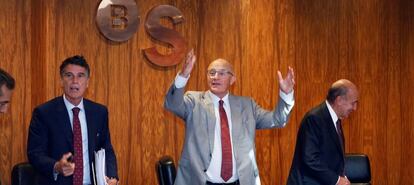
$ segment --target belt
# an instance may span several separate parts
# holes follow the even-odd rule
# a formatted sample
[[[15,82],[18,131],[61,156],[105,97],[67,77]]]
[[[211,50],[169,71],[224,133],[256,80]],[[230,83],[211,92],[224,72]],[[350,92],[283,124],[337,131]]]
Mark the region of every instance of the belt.
[[[240,185],[240,184],[238,179],[237,181],[229,183],[213,183],[208,181],[207,180],[206,185]]]

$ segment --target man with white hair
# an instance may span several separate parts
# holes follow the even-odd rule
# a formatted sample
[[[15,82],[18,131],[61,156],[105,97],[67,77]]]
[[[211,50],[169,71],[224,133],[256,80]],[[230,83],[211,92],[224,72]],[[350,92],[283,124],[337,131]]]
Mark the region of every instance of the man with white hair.
[[[179,164],[175,184],[180,185],[215,185],[219,184],[240,185],[249,185],[260,184],[260,180],[256,161],[255,146],[255,129],[278,128],[285,126],[294,103],[293,97],[294,75],[293,69],[289,67],[287,76],[283,79],[280,70],[278,74],[280,93],[280,97],[275,109],[271,111],[262,109],[252,98],[232,95],[229,91],[230,86],[235,83],[236,77],[231,64],[223,59],[216,59],[208,66],[207,75],[209,90],[204,92],[196,91],[189,91],[184,94],[184,89],[196,60],[194,53],[190,51],[182,68],[168,92],[165,99],[165,108],[184,120],[186,129],[184,145]]]

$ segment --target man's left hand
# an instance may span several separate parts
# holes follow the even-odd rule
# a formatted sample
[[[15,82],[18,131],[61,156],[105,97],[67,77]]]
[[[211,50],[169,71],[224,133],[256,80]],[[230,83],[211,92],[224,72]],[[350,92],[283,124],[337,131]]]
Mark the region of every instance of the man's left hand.
[[[118,182],[116,178],[111,178],[105,177],[106,179],[106,183],[107,181],[108,185],[118,185]]]
[[[283,78],[281,73],[279,70],[278,73],[279,86],[282,91],[287,94],[291,92],[292,92],[295,83],[294,78],[294,73],[293,68],[289,66],[288,68],[288,72],[285,78]]]

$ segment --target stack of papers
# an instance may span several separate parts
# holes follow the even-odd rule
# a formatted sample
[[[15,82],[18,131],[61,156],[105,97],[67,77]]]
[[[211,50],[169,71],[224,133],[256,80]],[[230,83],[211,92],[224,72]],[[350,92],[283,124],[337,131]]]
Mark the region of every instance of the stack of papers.
[[[106,178],[105,180],[106,174],[105,156],[105,149],[101,149],[101,150],[95,152],[95,169],[94,169],[96,173],[96,181],[98,181],[94,184],[99,185],[107,185]]]

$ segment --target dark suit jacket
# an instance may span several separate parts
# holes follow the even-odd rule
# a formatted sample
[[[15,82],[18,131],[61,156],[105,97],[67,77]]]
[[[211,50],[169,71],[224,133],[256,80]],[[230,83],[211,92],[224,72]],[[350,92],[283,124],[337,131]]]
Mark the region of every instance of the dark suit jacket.
[[[325,101],[323,103],[309,111],[302,120],[298,133],[296,147],[294,156],[287,183],[289,185],[335,185],[344,168],[344,154],[332,119]]]
[[[69,116],[62,95],[45,103],[35,108],[33,112],[29,130],[27,153],[29,161],[41,174],[40,180],[39,184],[46,185],[72,185],[72,176],[65,177],[59,174],[56,182],[54,181],[53,172],[53,168],[56,161],[60,160],[63,154],[74,151],[73,146],[73,135]],[[90,168],[92,174],[92,169],[91,164],[94,160],[94,151],[104,148],[106,152],[106,162],[107,176],[118,178],[116,157],[110,139],[110,134],[108,126],[108,112],[105,106],[98,104],[84,98],[83,101],[87,123],[88,135],[88,143]],[[93,185],[93,179],[91,174],[91,180]]]

